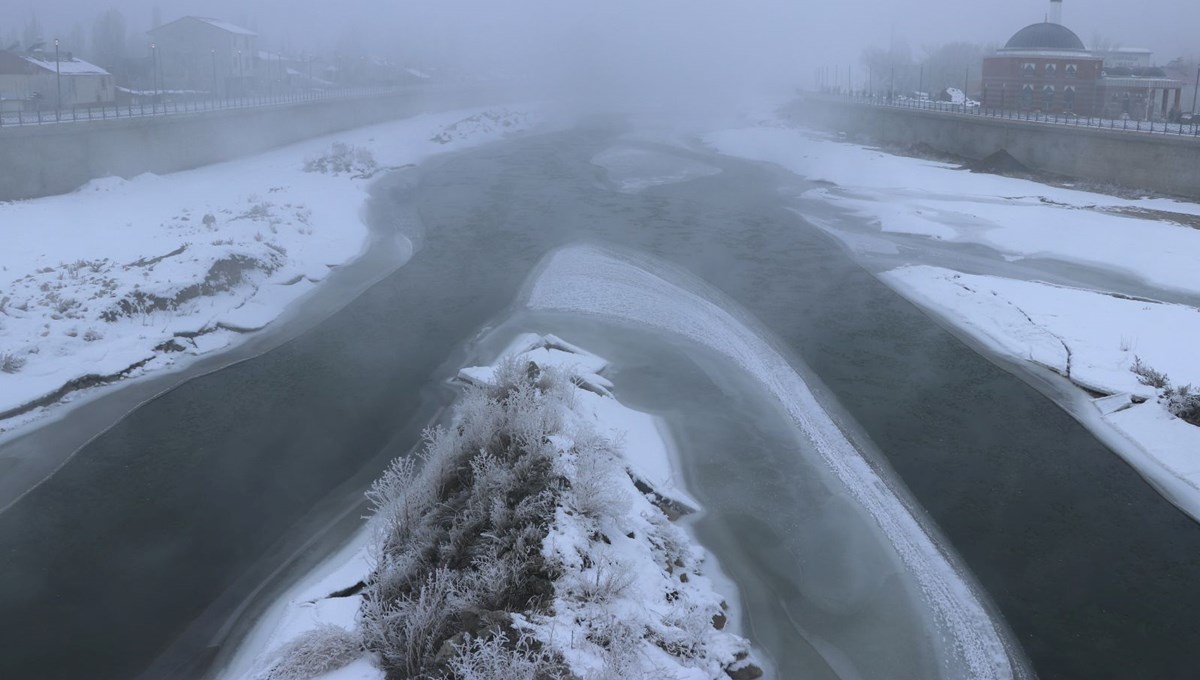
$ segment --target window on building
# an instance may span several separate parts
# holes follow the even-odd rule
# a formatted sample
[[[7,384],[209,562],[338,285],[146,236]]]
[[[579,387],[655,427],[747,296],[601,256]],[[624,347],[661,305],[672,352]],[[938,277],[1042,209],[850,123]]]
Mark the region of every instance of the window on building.
[[[1044,67],[1045,75],[1048,77],[1053,77],[1056,73],[1057,69],[1057,65],[1054,63],[1046,63]]]
[[[1064,71],[1066,76],[1072,78],[1077,76],[1077,64],[1066,64]]]
[[[1053,110],[1055,97],[1055,87],[1047,85],[1042,88],[1042,111],[1049,111]]]
[[[1068,112],[1073,112],[1075,109],[1075,100],[1076,92],[1075,87],[1069,86],[1064,88],[1063,99],[1064,110]]]
[[[1032,77],[1036,75],[1036,64],[1032,63],[1024,63],[1021,70],[1022,76],[1027,77]]]
[[[1027,84],[1022,87],[1021,102],[1022,108],[1027,109],[1032,108],[1033,103],[1034,91],[1033,86]]]

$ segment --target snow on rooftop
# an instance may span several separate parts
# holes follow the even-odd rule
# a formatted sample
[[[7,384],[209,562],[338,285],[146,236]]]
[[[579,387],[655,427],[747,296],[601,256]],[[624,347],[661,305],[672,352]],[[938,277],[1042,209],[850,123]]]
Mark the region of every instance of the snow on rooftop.
[[[47,59],[40,59],[30,56],[21,56],[24,60],[40,68],[53,72],[58,72],[64,75],[111,75],[104,68],[76,58],[64,59],[57,62]]]
[[[197,20],[208,24],[220,29],[236,34],[251,36],[257,36],[256,32],[250,30],[234,24],[216,19],[203,17],[191,17]]]

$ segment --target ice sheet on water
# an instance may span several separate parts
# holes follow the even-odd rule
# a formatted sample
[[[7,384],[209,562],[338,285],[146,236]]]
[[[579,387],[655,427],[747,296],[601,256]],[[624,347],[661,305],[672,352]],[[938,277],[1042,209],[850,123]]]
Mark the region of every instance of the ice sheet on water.
[[[1016,666],[1001,628],[992,618],[973,585],[882,476],[849,441],[790,363],[731,304],[714,302],[722,297],[687,275],[647,256],[617,253],[590,246],[572,246],[548,255],[525,292],[525,305],[534,310],[590,314],[665,331],[715,350],[759,381],[779,401],[798,430],[811,442],[848,495],[864,508],[885,533],[899,557],[921,589],[944,643],[945,664],[952,674],[975,678],[1006,678],[1022,676],[1023,670]]]

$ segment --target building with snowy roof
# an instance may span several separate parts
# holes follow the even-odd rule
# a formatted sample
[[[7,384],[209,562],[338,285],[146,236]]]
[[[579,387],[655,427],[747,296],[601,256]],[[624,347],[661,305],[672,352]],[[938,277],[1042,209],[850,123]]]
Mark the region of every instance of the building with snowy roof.
[[[47,55],[42,52],[22,53],[11,51],[0,51],[0,98],[3,110],[24,109],[54,109],[57,105],[65,109],[93,105],[111,104],[115,99],[116,90],[112,75],[103,68],[67,54],[56,60],[53,54]]]
[[[1063,0],[1050,0],[1049,10],[1044,21],[1026,26],[1015,33],[1001,49],[983,61],[982,100],[985,107],[1046,113],[1117,117],[1136,119],[1167,118],[1178,111],[1183,82],[1169,78],[1162,70],[1150,66],[1150,50],[1134,48],[1090,51],[1075,33],[1061,23]]]
[[[148,32],[152,42],[151,54],[159,81],[158,86],[163,89],[205,91],[224,97],[242,95],[252,90],[257,71],[257,34],[249,29],[217,19],[203,17],[187,16],[163,25]]]

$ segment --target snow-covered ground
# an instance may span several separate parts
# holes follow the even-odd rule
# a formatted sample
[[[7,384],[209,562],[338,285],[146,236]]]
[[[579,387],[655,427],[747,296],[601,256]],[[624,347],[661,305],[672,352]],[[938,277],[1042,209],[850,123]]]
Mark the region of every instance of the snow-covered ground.
[[[565,371],[573,385],[558,433],[551,438],[560,458],[560,471],[570,482],[570,496],[557,509],[541,551],[561,572],[550,614],[514,617],[519,628],[532,634],[546,648],[561,654],[577,677],[618,677],[602,674],[621,662],[625,677],[723,678],[727,667],[744,667],[750,645],[736,634],[739,611],[734,588],[707,553],[670,519],[672,508],[690,513],[700,507],[677,483],[665,430],[654,416],[625,407],[611,393],[612,384],[602,375],[608,362],[554,336],[522,334],[501,355],[515,358],[520,370]],[[229,680],[269,676],[281,649],[299,636],[329,625],[352,631],[360,625],[359,598],[329,596],[369,577],[374,566],[371,528],[363,528],[349,544],[290,589],[258,622],[221,674]],[[363,656],[347,666],[321,676],[326,680],[376,680],[385,676],[371,656]],[[595,435],[616,444],[621,453],[617,459],[580,457],[575,439]],[[457,379],[465,384],[486,387],[496,384],[498,364],[461,369]],[[614,620],[636,635],[605,648],[597,644],[596,625],[611,631]],[[609,591],[600,603],[596,589]],[[664,551],[676,550],[668,560]]]
[[[1013,178],[968,172],[954,165],[887,153],[826,134],[768,121],[757,126],[708,134],[704,141],[721,153],[770,162],[822,184],[802,195],[800,212],[862,256],[892,268],[879,277],[907,298],[997,353],[1056,372],[1081,389],[1061,402],[1186,512],[1200,518],[1200,428],[1171,415],[1159,389],[1144,384],[1131,370],[1136,362],[1167,374],[1174,386],[1200,384],[1200,363],[1192,346],[1200,333],[1200,278],[1195,267],[1200,255],[1200,205],[1163,198],[1121,198]],[[1094,400],[1086,409],[1075,408],[1079,400]]]
[[[536,121],[534,115],[502,109],[476,109],[424,115],[307,141],[258,156],[164,176],[144,175],[128,180],[109,178],[97,180],[68,195],[0,204],[0,228],[5,246],[0,249],[0,434],[29,422],[79,396],[78,390],[142,374],[229,346],[243,333],[263,328],[338,267],[354,259],[367,243],[368,229],[362,217],[369,177],[384,169],[418,163],[430,156],[488,142],[530,128]]]

